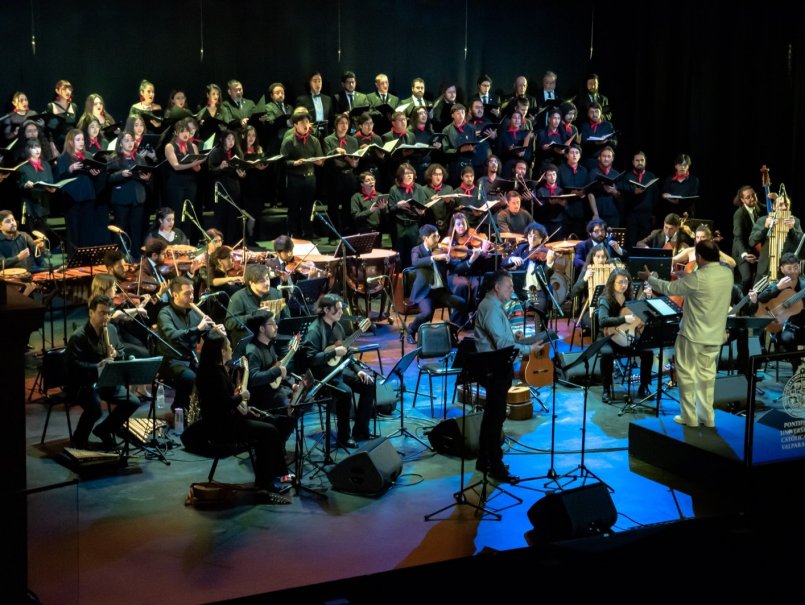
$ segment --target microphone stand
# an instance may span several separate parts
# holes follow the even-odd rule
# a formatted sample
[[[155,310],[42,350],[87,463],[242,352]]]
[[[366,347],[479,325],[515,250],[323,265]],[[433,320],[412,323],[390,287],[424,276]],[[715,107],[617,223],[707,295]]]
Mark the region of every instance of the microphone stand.
[[[130,251],[130,247],[126,245],[126,240],[128,240],[130,246],[131,241],[128,235],[124,230],[120,229],[121,230],[115,232],[117,235],[120,241],[124,251],[124,255],[127,263],[132,264],[133,262]],[[125,234],[125,238],[123,237]]]
[[[342,362],[337,365],[321,380],[313,379],[316,384],[308,394],[308,398],[314,397],[321,389],[326,388],[337,393],[345,394],[345,391],[329,383],[335,376],[341,373],[352,360],[347,354]],[[333,463],[331,456],[331,447],[330,443],[331,437],[331,418],[330,405],[327,405],[325,411],[325,446],[324,459],[321,466],[325,466]]]
[[[243,263],[245,266],[247,251],[246,242],[247,222],[250,220],[256,223],[256,219],[248,212],[240,208],[227,192],[225,188],[220,182],[216,181],[215,185],[214,185],[216,193],[222,198],[239,213],[239,219],[242,223],[242,233],[243,253]],[[218,189],[222,190],[219,194]]]
[[[153,337],[164,345],[174,353],[177,357],[181,357],[181,353],[165,340],[145,322],[139,317],[139,313],[130,317],[141,326]],[[115,279],[115,284],[116,284],[126,300],[134,307],[138,307],[136,305],[124,288],[120,287],[117,281]]]
[[[203,228],[195,212],[195,209],[191,203],[187,199],[183,201],[182,222],[187,220],[195,226],[201,233],[204,239],[207,243],[212,239]],[[190,211],[186,210],[188,205],[190,207]]]
[[[390,277],[386,275],[377,276],[384,280],[383,289],[390,302],[390,311],[393,311],[399,322],[400,327],[399,334],[399,338],[401,350],[401,358],[405,353],[405,338],[407,331],[407,327],[403,315],[401,315],[395,304],[393,294],[390,287]]]
[[[337,237],[344,247],[341,257],[342,275],[342,296],[345,303],[348,301],[347,292],[347,278],[346,261],[347,251],[349,251],[350,255],[359,256],[357,252],[350,242],[343,237],[334,226],[327,213],[320,213],[314,211],[313,215],[317,218]]]

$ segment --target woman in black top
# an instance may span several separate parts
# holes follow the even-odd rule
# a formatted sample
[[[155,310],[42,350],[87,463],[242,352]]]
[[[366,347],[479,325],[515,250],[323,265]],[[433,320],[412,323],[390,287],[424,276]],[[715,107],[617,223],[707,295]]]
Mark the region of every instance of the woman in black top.
[[[210,152],[207,159],[209,171],[213,180],[214,210],[216,226],[223,232],[225,241],[234,242],[241,240],[243,228],[239,213],[227,199],[227,197],[239,207],[241,207],[241,181],[246,175],[246,170],[235,168],[231,163],[234,158],[243,158],[235,133],[226,129],[220,133],[217,143]]]
[[[63,147],[64,141],[66,134],[70,129],[75,128],[78,118],[78,106],[72,101],[73,89],[72,84],[66,80],[59,80],[55,86],[55,91],[56,95],[54,101],[48,103],[46,107],[46,112],[58,117],[52,117],[47,120],[46,127],[51,134],[53,142],[60,151]]]
[[[253,446],[255,455],[254,464],[255,486],[260,489],[276,493],[288,490],[280,482],[287,474],[284,446],[281,435],[273,425],[259,420],[257,415],[248,405],[250,394],[248,390],[236,391],[235,385],[226,368],[226,364],[231,360],[232,352],[231,347],[225,336],[212,331],[205,339],[200,356],[196,381],[196,386],[203,425],[208,436],[217,444],[226,444],[233,446],[247,442]],[[270,503],[290,503],[286,500],[271,499]]]
[[[597,313],[599,337],[609,332],[618,332],[623,334],[639,322],[639,318],[630,312],[625,303],[632,298],[631,278],[625,269],[614,269],[610,274],[603,294],[599,299]],[[622,346],[611,340],[601,350],[600,354],[603,389],[602,400],[606,404],[611,401],[614,362],[614,355],[638,355],[640,359],[640,385],[637,395],[641,399],[648,396],[654,354],[649,350],[636,350],[629,346]]]
[[[174,227],[175,223],[175,214],[172,208],[166,207],[157,209],[155,221],[148,234],[147,240],[152,238],[161,239],[168,245],[188,245],[189,243],[187,236],[180,228]]]
[[[35,182],[54,183],[54,178],[50,165],[43,159],[41,143],[36,138],[27,142],[25,148],[27,162],[18,168],[18,184],[23,200],[23,216],[27,218],[30,229],[43,231],[47,230],[47,218],[50,213],[50,196],[56,192],[56,188],[48,188],[34,187]]]
[[[150,180],[151,173],[133,171],[134,166],[145,165],[145,161],[134,153],[135,140],[133,133],[125,132],[118,136],[116,147],[117,158],[109,163],[107,167],[111,206],[114,216],[113,224],[123,230],[131,239],[131,255],[134,262],[139,261],[145,228],[145,219],[143,210],[147,192],[146,185]]]

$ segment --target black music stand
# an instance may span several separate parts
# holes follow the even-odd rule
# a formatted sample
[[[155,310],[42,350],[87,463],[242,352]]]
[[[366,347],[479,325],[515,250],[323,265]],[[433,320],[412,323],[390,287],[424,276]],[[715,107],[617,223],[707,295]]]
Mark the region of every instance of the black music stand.
[[[310,315],[312,308],[324,292],[329,277],[318,277],[299,280],[295,280],[292,284],[288,302],[292,315],[297,317],[303,313]]]
[[[154,357],[121,361],[111,361],[106,364],[98,377],[97,386],[103,388],[113,388],[124,385],[127,394],[131,385],[153,384],[163,359],[160,355],[159,357]],[[154,432],[154,447],[145,443],[141,446],[143,450],[155,456],[165,464],[170,465],[163,452],[159,449],[156,438],[155,389],[152,389],[151,402],[147,418],[151,421]],[[129,439],[124,439],[123,458],[128,458]],[[128,419],[126,425],[127,431],[130,435]]]
[[[593,472],[589,470],[585,464],[586,432],[590,365],[589,361],[595,357],[606,344],[610,342],[612,336],[605,336],[595,341],[572,362],[561,369],[566,371],[579,364],[584,362],[585,372],[585,380],[583,386],[583,410],[581,436],[581,453],[580,464],[575,468],[567,473],[557,476],[553,466],[554,451],[555,409],[554,401],[554,415],[552,423],[551,468],[548,473],[549,481],[546,486],[553,482],[562,490],[563,486],[559,484],[559,479],[566,478],[570,480],[565,485],[577,479],[581,479],[583,485],[588,477],[594,478],[605,485],[610,492],[615,491]],[[554,384],[554,398],[555,396],[555,382]]]
[[[278,336],[283,336],[289,339],[296,334],[300,334],[300,337],[303,338],[312,322],[319,318],[317,315],[311,315],[309,316],[305,316],[286,318],[282,318],[278,323]]]
[[[404,418],[404,396],[406,391],[404,374],[421,349],[417,348],[404,355],[400,359],[391,370],[388,375],[383,381],[383,385],[387,384],[394,375],[398,377],[400,385],[400,428],[396,430],[385,438],[390,439],[396,437],[410,437],[417,441],[430,451],[434,450],[421,439],[412,433],[405,427]]]
[[[294,392],[288,407],[289,412],[298,418],[296,425],[296,440],[294,466],[294,477],[292,483],[296,495],[299,496],[300,491],[305,491],[321,499],[328,498],[323,492],[306,486],[302,484],[302,477],[304,470],[305,446],[304,417],[310,406],[306,401],[315,384],[312,373],[309,369],[299,383],[299,388]]]
[[[374,248],[380,232],[369,232],[367,233],[357,234],[343,237],[342,239],[350,244],[355,252],[348,251],[341,240],[339,241],[333,254],[334,258],[341,258],[345,256],[358,255],[370,253]]]
[[[662,371],[664,360],[664,349],[674,346],[679,328],[679,324],[675,322],[667,323],[646,323],[642,330],[631,345],[633,351],[658,348],[658,383],[656,392],[639,401],[634,401],[630,396],[618,414],[619,417],[628,412],[636,411],[638,406],[652,408],[644,403],[656,396],[655,416],[659,416],[661,395],[665,393],[669,398],[673,398],[662,383]]]
[[[465,487],[464,482],[466,447],[466,406],[462,406],[460,449],[460,489],[452,495],[455,502],[424,516],[424,521],[430,521],[437,515],[456,506],[466,505],[474,509],[481,520],[487,515],[493,520],[501,521],[502,517],[498,510],[492,510],[485,507],[488,482],[487,473],[483,473],[482,479]],[[478,384],[495,375],[499,376],[512,371],[512,365],[517,355],[516,347],[508,347],[504,349],[478,353],[470,353],[466,358],[462,366],[462,372],[458,380],[465,384],[469,384],[472,380],[476,380]],[[467,491],[474,491],[480,485],[479,505],[469,501],[467,497]],[[512,498],[518,503],[523,503],[521,499],[497,485],[495,489]],[[488,389],[486,406],[490,405]]]
[[[67,312],[66,281],[67,269],[82,267],[89,267],[89,276],[91,279],[94,275],[94,266],[103,264],[103,260],[106,254],[113,251],[117,251],[118,247],[116,244],[107,245],[93,246],[81,248],[76,248],[62,269],[62,304],[64,339],[65,347],[67,343]]]

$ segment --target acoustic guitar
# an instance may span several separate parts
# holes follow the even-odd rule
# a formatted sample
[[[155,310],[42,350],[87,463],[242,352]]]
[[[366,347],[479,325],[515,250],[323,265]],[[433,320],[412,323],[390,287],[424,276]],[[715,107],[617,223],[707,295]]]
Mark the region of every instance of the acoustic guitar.
[[[358,329],[343,340],[343,342],[339,340],[325,348],[325,352],[332,351],[339,346],[345,347],[347,351],[346,354],[349,354],[349,350],[353,343],[364,333],[369,330],[372,324],[370,319],[364,317],[359,324]],[[328,360],[328,365],[334,367],[340,363],[344,356],[336,354],[332,359]]]
[[[554,331],[547,330],[530,337],[516,341],[520,344],[532,344],[541,340],[548,341],[538,351],[529,353],[526,361],[521,364],[520,374],[520,378],[523,382],[532,387],[541,387],[553,383],[553,378],[554,366],[550,354],[550,341],[558,340],[558,336]]]
[[[796,292],[791,288],[786,288],[779,293],[776,297],[765,303],[759,303],[759,307],[755,317],[773,317],[774,321],[768,324],[766,329],[771,333],[776,333],[780,331],[787,320],[792,317],[802,312],[805,307],[803,300],[805,297],[805,289]]]
[[[286,354],[274,367],[286,367],[298,349],[301,339],[301,334],[297,333],[291,340],[288,345],[288,350]],[[279,389],[282,379],[282,375],[281,375],[269,384],[272,389]]]

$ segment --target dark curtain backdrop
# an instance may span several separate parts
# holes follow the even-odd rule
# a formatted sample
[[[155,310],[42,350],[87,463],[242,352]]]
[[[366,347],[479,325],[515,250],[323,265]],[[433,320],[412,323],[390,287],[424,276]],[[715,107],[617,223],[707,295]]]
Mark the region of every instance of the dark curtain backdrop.
[[[428,98],[436,97],[442,84],[453,80],[467,98],[480,72],[492,75],[495,88],[509,92],[515,75],[527,74],[533,91],[539,90],[541,76],[548,68],[558,73],[561,94],[576,94],[590,70],[601,75],[601,90],[611,98],[615,126],[622,132],[615,162],[623,170],[636,148],[647,152],[650,169],[663,177],[673,170],[673,158],[682,151],[693,157],[693,171],[701,178],[703,198],[697,215],[714,219],[728,241],[731,234],[731,199],[740,184],[760,185],[760,165],[769,166],[774,190],[783,181],[793,200],[795,213],[802,214],[803,109],[802,21],[776,0],[747,11],[711,7],[705,2],[632,3],[580,1],[572,5],[543,2],[508,4],[477,0],[393,0],[369,3],[352,0],[309,0],[305,5],[254,1],[192,0],[126,3],[87,1],[77,3],[37,0],[3,4],[0,10],[0,31],[6,52],[0,74],[0,95],[9,110],[12,91],[25,90],[34,108],[42,108],[51,97],[54,82],[62,77],[72,81],[80,105],[90,92],[101,92],[112,115],[121,119],[136,98],[141,77],[155,81],[158,101],[165,106],[171,88],[184,88],[193,107],[203,101],[204,84],[238,78],[243,82],[247,98],[258,99],[273,80],[285,83],[289,100],[303,93],[307,73],[315,69],[325,74],[325,92],[337,92],[342,70],[356,71],[360,90],[372,92],[375,72],[388,73],[394,93],[408,97],[413,76],[426,79]],[[31,52],[32,8],[37,54]],[[205,53],[200,61],[202,31]]]

